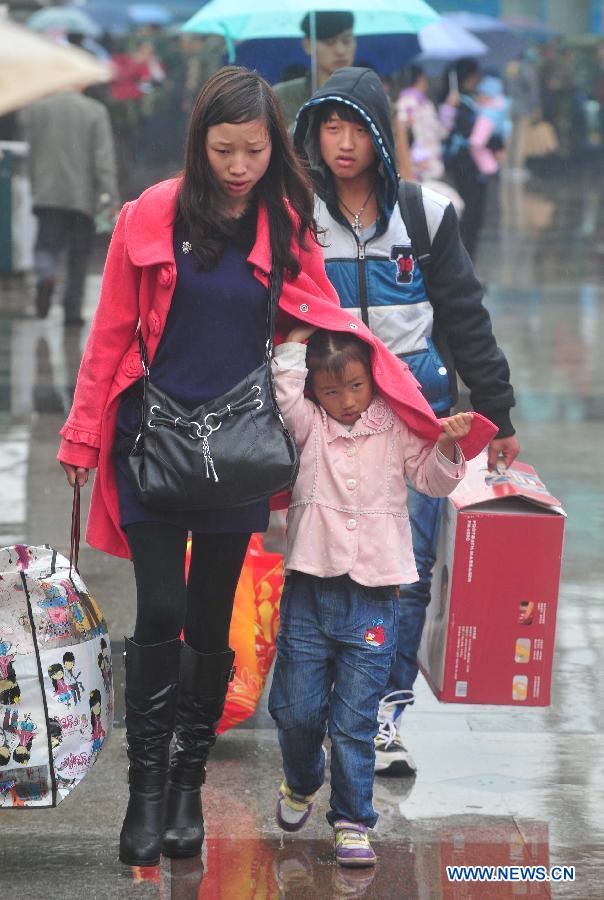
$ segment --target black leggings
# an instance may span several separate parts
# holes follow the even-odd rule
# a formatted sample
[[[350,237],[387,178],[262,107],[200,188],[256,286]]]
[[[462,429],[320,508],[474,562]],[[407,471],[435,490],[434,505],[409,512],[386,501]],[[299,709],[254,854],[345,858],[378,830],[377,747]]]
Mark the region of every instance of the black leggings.
[[[221,652],[228,648],[229,631],[235,592],[251,534],[193,534],[191,561],[188,579],[185,583],[185,563],[187,530],[155,521],[127,525],[126,532],[132,555],[137,589],[137,613],[133,639],[138,644],[153,644],[171,640],[179,636],[184,626],[184,640],[198,652]]]

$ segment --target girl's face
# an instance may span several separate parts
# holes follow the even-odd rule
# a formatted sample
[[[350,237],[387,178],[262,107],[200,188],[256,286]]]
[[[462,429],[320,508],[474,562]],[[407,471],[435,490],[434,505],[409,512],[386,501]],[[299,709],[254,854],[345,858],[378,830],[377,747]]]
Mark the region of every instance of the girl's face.
[[[257,118],[256,120],[235,124],[223,123],[209,127],[206,138],[206,150],[211,170],[222,188],[231,199],[233,207],[237,210],[245,208],[250,194],[266,172],[270,162],[272,146],[265,122]]]
[[[340,379],[327,371],[318,370],[313,374],[312,384],[314,393],[321,406],[325,409],[326,413],[340,423],[348,426],[354,424],[369,406],[373,398],[373,383],[371,375],[367,367],[363,362],[352,360],[346,366]]]
[[[357,122],[343,121],[334,111],[327,121],[321,123],[320,130],[320,148],[322,159],[336,178],[351,180],[361,175],[374,165],[375,159],[375,152],[369,132],[363,125]]]

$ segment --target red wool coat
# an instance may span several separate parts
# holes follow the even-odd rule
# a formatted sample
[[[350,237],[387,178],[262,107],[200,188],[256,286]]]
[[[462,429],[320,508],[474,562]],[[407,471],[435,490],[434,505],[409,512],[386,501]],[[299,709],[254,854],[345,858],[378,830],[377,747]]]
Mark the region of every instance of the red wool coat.
[[[163,331],[175,286],[176,270],[173,248],[173,224],[179,181],[174,179],[150,187],[138,200],[125,204],[112,237],[102,282],[101,293],[79,371],[73,405],[61,434],[63,438],[57,459],[72,465],[98,469],[92,495],[86,537],[90,546],[120,557],[131,558],[126,538],[120,527],[115,467],[112,453],[120,394],[143,375],[136,334],[139,323],[152,362]],[[279,304],[276,343],[280,342],[296,320],[330,330],[354,333],[373,347],[373,374],[377,387],[412,430],[425,439],[436,441],[440,432],[439,423],[410,372],[361,321],[339,307],[337,294],[326,276],[321,248],[309,238],[307,250],[296,246],[302,272],[291,282],[285,280]],[[267,286],[271,260],[267,210],[261,206],[258,214],[257,237],[248,259],[258,280]],[[498,430],[491,422],[475,412],[471,433],[459,443],[467,460],[473,457],[487,445]]]

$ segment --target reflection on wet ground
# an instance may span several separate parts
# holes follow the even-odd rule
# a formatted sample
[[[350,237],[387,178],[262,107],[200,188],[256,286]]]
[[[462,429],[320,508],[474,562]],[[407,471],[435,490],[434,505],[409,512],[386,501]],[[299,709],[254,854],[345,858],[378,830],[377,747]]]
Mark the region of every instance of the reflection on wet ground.
[[[526,461],[531,462],[568,511],[551,707],[536,709],[439,704],[422,680],[415,707],[405,713],[404,739],[420,767],[417,779],[377,779],[374,799],[381,816],[373,839],[380,859],[375,871],[344,872],[332,863],[330,830],[324,818],[329,787],[321,791],[312,822],[301,835],[282,839],[273,816],[280,755],[264,700],[252,719],[219,739],[204,792],[208,834],[202,861],[163,861],[160,869],[127,871],[117,862],[116,839],[126,800],[124,730],[118,727],[94,770],[71,797],[56,809],[1,812],[0,896],[54,897],[221,898],[409,898],[574,897],[586,900],[604,895],[604,751],[602,709],[604,690],[604,502],[600,457],[604,433],[604,295],[603,180],[596,170],[525,186],[505,183],[493,203],[478,262],[498,340],[508,354],[518,401],[514,416]],[[54,458],[58,431],[69,402],[87,329],[63,329],[58,309],[43,323],[26,316],[32,300],[20,286],[4,292],[0,306],[0,543],[49,541],[66,550],[69,496]],[[83,548],[80,567],[110,622],[119,684],[122,636],[131,632],[133,610],[130,565]],[[455,884],[447,882],[446,865],[530,865],[575,865],[576,883]],[[88,278],[87,317],[94,311],[100,275]]]

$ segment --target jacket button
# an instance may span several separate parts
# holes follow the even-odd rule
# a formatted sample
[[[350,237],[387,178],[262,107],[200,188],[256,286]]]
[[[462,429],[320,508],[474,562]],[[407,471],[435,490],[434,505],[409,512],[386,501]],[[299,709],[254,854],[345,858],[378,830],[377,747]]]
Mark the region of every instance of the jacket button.
[[[142,365],[140,356],[138,352],[132,352],[125,358],[124,365],[124,369],[127,375],[132,376],[143,374]]]
[[[349,446],[346,451],[347,456],[351,457],[356,455],[357,451],[356,446]]]
[[[351,478],[346,481],[346,486],[348,490],[353,490],[356,488],[357,484],[357,480],[353,478]]]
[[[167,266],[162,266],[159,275],[159,282],[161,286],[165,287],[169,286],[172,282],[173,278],[173,271],[171,266],[165,265]]]
[[[299,306],[299,308],[300,312],[305,313],[309,312],[309,308],[308,304],[304,303]]]
[[[438,368],[438,374],[442,376],[444,376],[447,374],[447,370],[446,367],[442,366]]]
[[[351,518],[347,520],[346,525],[347,530],[351,531],[356,529],[357,523],[355,519]]]
[[[357,323],[349,323],[349,327],[354,330],[357,330],[359,326],[358,325]]]
[[[147,322],[150,332],[155,335],[159,334],[161,325],[161,321],[159,315],[153,309],[148,313]]]

